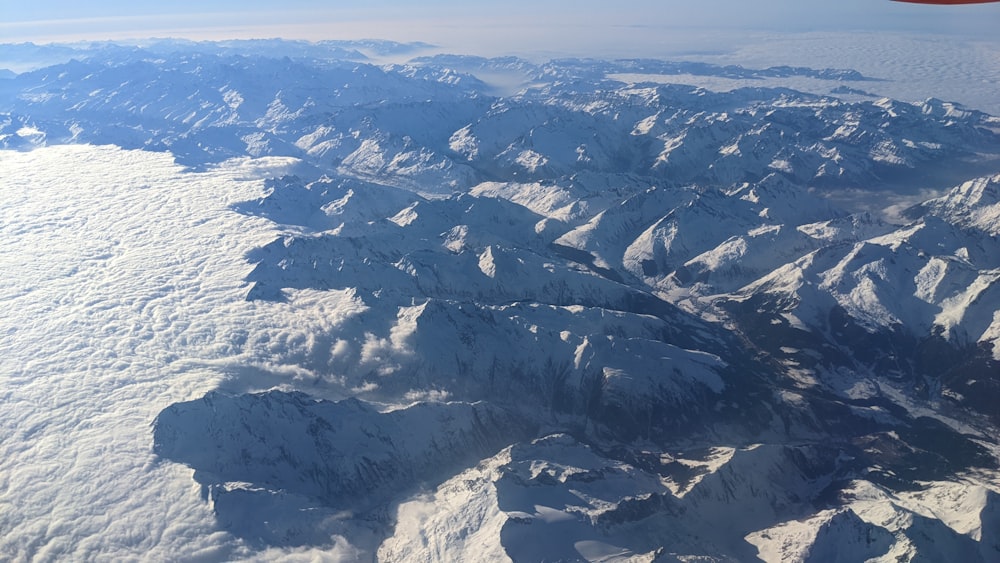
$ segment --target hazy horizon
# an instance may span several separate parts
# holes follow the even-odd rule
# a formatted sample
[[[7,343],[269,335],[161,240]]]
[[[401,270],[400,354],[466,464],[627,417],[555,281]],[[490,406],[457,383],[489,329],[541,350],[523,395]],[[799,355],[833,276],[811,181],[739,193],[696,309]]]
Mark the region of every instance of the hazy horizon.
[[[860,0],[815,5],[789,0],[771,0],[750,5],[732,0],[706,0],[698,3],[638,1],[622,7],[591,0],[577,3],[513,1],[502,6],[472,5],[446,0],[413,5],[394,0],[342,3],[336,7],[309,0],[285,1],[280,10],[264,1],[236,2],[228,0],[209,3],[186,0],[161,6],[104,0],[82,4],[63,1],[6,5],[4,22],[0,22],[0,43],[30,42],[37,43],[139,39],[153,37],[171,37],[201,40],[264,38],[276,37],[307,40],[376,38],[400,41],[427,41],[448,49],[481,54],[521,54],[531,52],[592,55],[658,54],[677,51],[685,45],[700,51],[736,34],[788,32],[904,32],[990,41],[1000,20],[1000,7],[993,5],[965,6],[929,6]]]
[[[263,0],[198,3],[187,0],[166,5],[129,4],[105,0],[84,5],[62,1],[7,6],[5,22],[0,22],[0,43],[58,43],[109,40],[140,43],[151,38],[210,40],[278,38],[309,41],[375,39],[432,44],[432,50],[374,57],[374,62],[404,62],[417,55],[439,52],[492,57],[513,55],[538,62],[566,57],[692,59],[720,64],[809,66],[815,68],[852,68],[883,81],[883,94],[914,102],[935,96],[994,113],[1000,112],[994,84],[1000,79],[1000,40],[994,32],[1000,22],[1000,5],[934,6],[864,0],[808,5],[790,0],[769,0],[749,5],[731,0],[706,0],[696,3],[640,1],[621,7],[591,0],[576,3],[513,1],[500,8],[441,0],[414,6],[395,0],[342,3],[335,7],[309,0],[290,0],[279,10]],[[56,61],[19,61],[0,52],[0,67],[20,72]]]

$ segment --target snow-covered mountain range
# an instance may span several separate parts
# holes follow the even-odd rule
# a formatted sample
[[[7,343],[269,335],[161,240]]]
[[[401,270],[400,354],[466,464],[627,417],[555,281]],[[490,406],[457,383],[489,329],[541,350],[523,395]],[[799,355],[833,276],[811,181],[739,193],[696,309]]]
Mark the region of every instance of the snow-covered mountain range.
[[[241,394],[217,391],[166,407],[153,422],[152,449],[162,460],[191,466],[220,527],[256,549],[349,546],[352,557],[397,561],[574,560],[607,561],[996,561],[1000,555],[1000,174],[1000,118],[942,100],[902,101],[876,97],[879,80],[848,69],[752,68],[643,60],[555,60],[431,56],[400,64],[374,64],[363,53],[415,50],[394,43],[159,44],[71,51],[76,59],[0,79],[0,147],[25,151],[50,144],[102,144],[167,153],[194,172],[237,158],[287,157],[296,173],[269,179],[264,197],[232,206],[232,212],[269,220],[282,234],[248,253],[247,301],[295,306],[303,292],[341,292],[357,306],[350,316],[310,332],[302,353],[282,360],[303,376]],[[775,86],[716,91],[662,80],[690,74],[775,81]],[[779,86],[790,75],[829,84],[825,92],[806,93]]]

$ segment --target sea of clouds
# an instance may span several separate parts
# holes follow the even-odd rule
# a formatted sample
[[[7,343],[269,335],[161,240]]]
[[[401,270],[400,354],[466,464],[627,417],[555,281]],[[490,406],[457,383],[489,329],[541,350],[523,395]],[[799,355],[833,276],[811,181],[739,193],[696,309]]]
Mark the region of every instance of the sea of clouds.
[[[362,309],[347,292],[299,292],[287,303],[248,302],[245,253],[277,236],[273,223],[231,211],[230,205],[262,196],[264,177],[285,173],[294,162],[285,159],[241,160],[201,173],[185,172],[168,154],[81,145],[40,148],[30,152],[0,151],[0,309],[0,516],[0,560],[225,560],[254,554],[243,542],[218,529],[210,505],[186,466],[158,460],[152,453],[151,421],[164,407],[221,388],[269,387],[310,374],[289,372],[274,376],[272,367],[292,364],[296,354],[310,354],[311,338]],[[342,542],[324,557],[351,556],[350,546]]]

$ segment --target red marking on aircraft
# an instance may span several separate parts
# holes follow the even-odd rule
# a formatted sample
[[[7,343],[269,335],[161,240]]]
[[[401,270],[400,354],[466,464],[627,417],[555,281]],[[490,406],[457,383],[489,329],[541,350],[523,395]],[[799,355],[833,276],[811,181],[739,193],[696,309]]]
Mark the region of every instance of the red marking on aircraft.
[[[973,4],[1000,2],[1000,0],[892,0],[894,1],[901,2],[925,4],[944,5]]]

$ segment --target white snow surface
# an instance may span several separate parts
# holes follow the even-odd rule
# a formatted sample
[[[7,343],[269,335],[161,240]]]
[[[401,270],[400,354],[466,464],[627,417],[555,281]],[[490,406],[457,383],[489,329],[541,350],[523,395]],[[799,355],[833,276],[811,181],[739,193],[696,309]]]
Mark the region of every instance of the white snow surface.
[[[855,242],[857,235],[863,236],[880,232],[875,226],[854,220],[854,236],[844,238],[833,228],[837,221],[801,226],[798,230],[814,238],[851,244],[830,245],[777,269],[740,290],[741,294],[767,293],[796,303],[796,317],[822,322],[825,304],[832,298],[857,322],[871,332],[896,326],[927,333],[937,327],[943,330],[943,336],[961,343],[994,342],[998,333],[996,296],[1000,283],[1000,260],[994,231],[999,205],[995,203],[1000,183],[993,177],[966,182],[946,194],[913,209],[923,217],[886,233]]]
[[[512,447],[399,506],[395,534],[383,543],[378,555],[386,561],[528,561],[554,560],[577,561],[697,561],[836,562],[920,560],[923,556],[946,559],[953,555],[969,561],[989,561],[998,537],[994,525],[998,499],[995,485],[973,477],[921,484],[920,490],[895,493],[864,479],[848,483],[841,495],[842,507],[821,511],[796,504],[830,484],[826,478],[804,475],[801,455],[816,455],[811,449],[763,444],[660,456],[657,474],[645,468],[609,459],[565,434],[554,434]],[[697,476],[679,488],[670,474],[683,466],[695,470]],[[781,521],[782,512],[800,513],[801,518]],[[732,540],[744,533],[746,543]]]
[[[0,403],[0,560],[220,560],[247,557],[251,552],[240,541],[219,530],[187,467],[154,459],[149,422],[168,404],[199,397],[224,383],[236,365],[263,365],[259,359],[308,349],[311,332],[355,313],[360,306],[345,292],[301,292],[294,305],[245,301],[247,286],[242,280],[250,268],[242,254],[275,236],[270,222],[232,212],[228,205],[262,195],[261,177],[288,172],[292,160],[276,158],[230,162],[204,173],[185,173],[168,154],[125,150],[108,146],[57,146],[26,152],[0,151],[0,238],[0,302],[5,312],[0,318]],[[341,542],[323,556],[352,558],[351,546]]]

